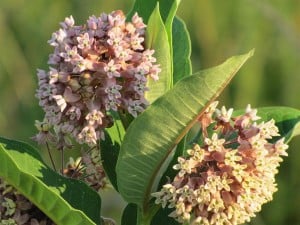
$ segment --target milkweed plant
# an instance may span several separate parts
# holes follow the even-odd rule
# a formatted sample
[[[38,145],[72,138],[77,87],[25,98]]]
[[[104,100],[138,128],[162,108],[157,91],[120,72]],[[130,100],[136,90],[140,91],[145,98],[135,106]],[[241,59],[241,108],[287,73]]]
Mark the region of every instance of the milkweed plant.
[[[288,142],[299,133],[296,126],[299,121],[300,111],[285,107],[268,107],[253,109],[250,104],[240,111],[219,105],[217,98],[243,64],[253,55],[253,51],[230,58],[221,65],[198,72],[192,72],[190,59],[191,45],[188,32],[183,21],[175,15],[180,0],[161,1],[151,0],[136,0],[132,10],[127,15],[121,10],[89,17],[85,24],[78,25],[72,16],[66,17],[58,30],[53,33],[48,43],[53,49],[48,60],[49,68],[37,70],[38,84],[36,96],[45,116],[34,122],[38,132],[32,139],[36,141],[38,147],[48,151],[51,164],[45,164],[38,150],[28,144],[0,137],[0,225],[44,225],[48,224],[69,225],[116,224],[113,218],[107,218],[101,214],[101,198],[99,191],[105,188],[114,188],[128,204],[122,213],[122,225],[157,225],[176,224],[209,225],[235,225],[247,223],[261,210],[262,205],[272,200],[277,188],[275,179],[280,163],[287,156]],[[75,155],[68,159],[64,157],[65,151]],[[60,156],[59,162],[51,157],[53,153]]]

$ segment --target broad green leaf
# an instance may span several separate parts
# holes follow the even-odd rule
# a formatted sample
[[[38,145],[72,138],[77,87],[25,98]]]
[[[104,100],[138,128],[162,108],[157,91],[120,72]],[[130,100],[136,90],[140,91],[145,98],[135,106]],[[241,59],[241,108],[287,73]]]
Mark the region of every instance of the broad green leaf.
[[[151,103],[170,89],[172,84],[172,69],[171,64],[172,64],[170,52],[170,47],[168,43],[167,33],[166,32],[165,27],[161,18],[159,10],[159,5],[157,5],[149,19],[149,22],[147,27],[146,38],[146,44],[147,48],[154,49],[155,51],[154,55],[157,59],[157,63],[160,64],[161,71],[159,75],[159,80],[155,81],[149,78],[147,84],[150,90],[145,93],[145,98]]]
[[[101,156],[103,167],[105,171],[108,178],[115,189],[116,190],[118,190],[115,169],[117,160],[119,153],[120,148],[123,138],[125,134],[125,131],[122,124],[120,120],[115,120],[114,125],[110,128],[106,129],[105,134],[105,140],[101,140],[100,142]]]
[[[300,135],[300,110],[294,109],[295,108],[283,107],[260,107],[262,108],[258,108],[258,112],[257,115],[259,115],[263,121],[267,121],[271,119],[275,119],[276,125],[279,129],[280,135],[285,138],[285,142],[288,143],[294,137],[298,135]]]
[[[142,114],[133,121],[126,132],[117,163],[117,179],[119,191],[128,202],[135,203],[145,212],[148,210],[147,205],[150,198],[150,194],[155,191],[163,173],[161,169],[171,154],[174,154],[173,150],[188,131],[196,122],[200,114],[204,111],[208,104],[214,100],[222,91],[243,64],[254,53],[251,50],[249,53],[231,58],[219,66],[196,73],[181,80],[173,88],[147,108]]]
[[[173,84],[177,83],[177,82],[185,76],[191,75],[192,71],[190,56],[191,56],[191,44],[189,34],[183,21],[177,17],[175,17],[173,23],[172,36],[177,38],[173,38]]]
[[[3,179],[14,187],[41,210],[58,225],[91,225],[100,224],[100,214],[101,200],[98,194],[84,183],[77,180],[65,178],[52,170],[46,165],[45,165],[37,151],[28,144],[3,138],[0,138],[0,156],[1,160],[0,167],[0,175]]]
[[[127,205],[123,211],[121,222],[121,225],[138,225],[137,222],[137,205],[131,203]]]

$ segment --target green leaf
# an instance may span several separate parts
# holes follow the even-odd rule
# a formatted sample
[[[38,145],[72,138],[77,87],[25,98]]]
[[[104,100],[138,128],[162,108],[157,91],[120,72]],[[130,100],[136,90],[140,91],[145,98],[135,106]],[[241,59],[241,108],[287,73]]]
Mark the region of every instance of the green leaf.
[[[175,16],[178,6],[181,1],[182,0],[146,0],[148,1],[142,0],[136,0],[132,9],[128,15],[127,18],[131,18],[134,14],[136,12],[143,18],[144,22],[144,23],[148,24],[148,21],[152,11],[154,10],[157,5],[158,2],[160,6],[160,11],[162,18],[163,22],[165,23],[167,32],[169,37],[171,37],[172,24],[174,16]]]
[[[173,41],[173,84],[177,83],[179,80],[186,76],[191,75],[192,71],[191,60],[190,61],[191,51],[191,44],[189,34],[186,27],[184,22],[180,19],[177,17],[174,18],[173,25],[172,34],[174,38]]]
[[[65,178],[52,170],[45,164],[36,150],[28,144],[12,140],[5,139],[0,137],[0,156],[1,160],[0,167],[0,176],[15,188],[33,203],[58,225],[91,225],[100,224],[100,214],[101,200],[98,194],[84,183],[77,180]]]
[[[148,204],[151,192],[155,192],[160,179],[164,171],[162,169],[165,165],[166,160],[173,154],[175,147],[186,134],[191,127],[196,123],[198,117],[213,100],[219,95],[235,74],[244,63],[254,53],[251,50],[248,54],[232,57],[221,65],[213,68],[196,73],[181,80],[173,88],[147,108],[142,114],[133,121],[126,132],[119,156],[116,169],[117,173],[118,188],[123,197],[129,202],[137,204],[144,212],[148,212]]]
[[[169,42],[170,46],[172,46],[172,39],[173,41],[172,35],[172,31],[173,21],[180,2],[182,1],[180,0],[161,0],[160,3],[161,7],[160,12],[161,10],[162,17],[165,22],[166,29],[168,34]]]
[[[159,75],[159,80],[155,81],[151,79],[148,79],[147,86],[149,87],[149,91],[145,93],[145,98],[151,103],[170,89],[172,84],[172,68],[171,64],[172,62],[170,52],[170,47],[168,43],[168,39],[166,30],[160,15],[158,4],[151,16],[149,20],[146,33],[146,44],[147,48],[154,49],[155,51],[154,55],[157,59],[157,63],[160,64],[161,72]]]
[[[137,225],[137,205],[135,204],[129,203],[125,208],[123,212],[121,221],[121,225]]]
[[[149,26],[148,20],[149,20],[151,13],[151,12],[155,11],[155,9],[159,4],[160,6],[160,13],[162,18],[162,22],[163,22],[165,26],[165,30],[167,34],[167,42],[165,42],[165,44],[169,44],[170,55],[173,56],[172,31],[173,20],[174,18],[180,2],[182,1],[180,0],[146,0],[148,1],[142,0],[136,0],[133,7],[131,11],[128,15],[127,18],[131,18],[136,12],[142,17],[145,23]],[[174,60],[171,60],[171,74],[173,74],[173,66],[172,61]]]
[[[279,130],[280,136],[281,137],[275,137],[274,140],[284,137],[286,143],[290,142],[293,137],[300,135],[300,110],[294,108],[279,106],[273,106],[269,107],[261,107],[256,109],[258,110],[257,115],[262,118],[256,122],[264,121],[268,121],[274,118],[275,122],[275,123]],[[233,116],[237,116],[242,114],[246,111],[244,110],[238,110],[234,111]]]
[[[283,107],[261,107],[263,108],[258,108],[258,112],[257,115],[259,115],[263,121],[267,121],[271,119],[275,119],[276,125],[279,129],[280,135],[285,138],[285,142],[288,143],[294,137],[298,135],[300,135],[300,110],[294,109],[295,108]]]
[[[115,120],[114,125],[110,128],[106,129],[105,134],[105,140],[101,140],[100,143],[101,154],[102,164],[107,176],[109,179],[114,188],[118,191],[115,168],[117,160],[119,153],[120,148],[125,132],[124,128],[120,120],[116,119],[118,120]]]

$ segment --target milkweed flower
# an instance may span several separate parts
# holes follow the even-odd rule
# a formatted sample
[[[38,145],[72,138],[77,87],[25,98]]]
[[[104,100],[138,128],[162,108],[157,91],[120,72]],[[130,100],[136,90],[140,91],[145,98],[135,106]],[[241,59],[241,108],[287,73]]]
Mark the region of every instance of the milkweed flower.
[[[28,225],[49,224],[54,225],[54,223],[41,211],[26,198],[14,188],[2,179],[0,177],[0,225]]]
[[[275,174],[277,174],[279,164],[282,160],[282,156],[288,156],[286,151],[288,147],[284,142],[283,138],[274,142],[272,138],[280,136],[274,120],[266,122],[257,122],[260,118],[257,114],[257,110],[253,109],[248,105],[244,114],[233,118],[232,115],[233,109],[228,110],[224,107],[220,110],[216,109],[216,103],[213,103],[199,119],[202,126],[203,136],[199,144],[195,144],[191,149],[187,150],[187,157],[178,157],[178,163],[172,167],[179,172],[173,180],[163,186],[161,190],[152,194],[156,198],[155,202],[162,205],[163,208],[168,207],[174,209],[169,216],[175,218],[178,222],[183,223],[187,222],[194,225],[234,225],[249,222],[251,217],[254,217],[256,212],[260,212],[262,204],[272,200],[272,195],[277,189],[275,181]]]
[[[146,26],[143,22],[142,18],[135,14],[130,22],[126,22],[123,12],[119,10],[108,14],[103,13],[99,17],[91,16],[84,25],[77,26],[72,16],[66,18],[58,31],[54,32],[48,43],[54,47],[54,52],[49,55],[48,63],[50,67],[48,71],[38,69],[38,88],[35,96],[39,99],[39,104],[45,112],[45,120],[49,126],[53,127],[58,140],[63,146],[66,142],[65,137],[70,136],[80,143],[86,143],[92,146],[100,139],[104,137],[103,129],[112,125],[112,119],[108,112],[113,111],[125,111],[135,117],[147,107],[148,103],[143,96],[148,89],[146,84],[148,79],[158,80],[158,75],[161,70],[154,56],[154,50],[146,49],[144,43]],[[36,139],[43,141],[43,135],[39,135]]]
[[[77,179],[84,181],[87,185],[94,189],[94,190],[99,191],[103,189],[108,186],[108,181],[105,174],[102,164],[99,152],[99,149],[95,148],[93,148],[88,151],[83,151],[82,150],[81,155],[83,155],[75,160],[71,157],[69,159],[65,169],[64,169],[63,173],[65,176]]]

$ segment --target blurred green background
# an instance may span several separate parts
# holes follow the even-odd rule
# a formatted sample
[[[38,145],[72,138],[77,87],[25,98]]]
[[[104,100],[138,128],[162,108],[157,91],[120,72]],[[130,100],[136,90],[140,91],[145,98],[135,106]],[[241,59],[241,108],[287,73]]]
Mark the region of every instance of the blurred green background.
[[[219,64],[231,55],[244,53],[253,48],[257,49],[255,55],[241,70],[220,98],[221,103],[228,107],[243,108],[250,102],[253,107],[277,105],[281,105],[300,108],[300,0],[228,0],[224,1],[216,0],[182,0],[178,13],[185,21],[190,32],[193,50],[192,57],[194,71]],[[34,119],[42,119],[43,114],[34,95],[37,85],[36,68],[48,69],[47,63],[48,55],[53,50],[47,43],[54,31],[58,29],[58,25],[66,16],[73,15],[77,24],[83,24],[90,15],[98,15],[102,12],[110,12],[116,9],[121,9],[128,12],[133,2],[128,0],[75,0],[71,1],[63,0],[0,0],[0,135],[30,142],[29,138],[35,134]],[[288,157],[284,162],[277,177],[279,190],[274,196],[274,200],[263,207],[262,213],[250,223],[254,225],[300,225],[300,152],[297,148],[300,143],[300,139],[296,138],[291,144]],[[103,212],[104,216],[115,216],[119,222],[120,211],[124,206],[124,202],[111,191],[105,191]]]

